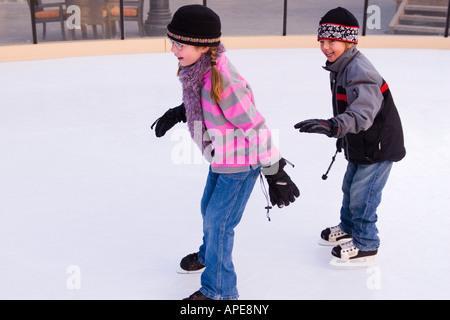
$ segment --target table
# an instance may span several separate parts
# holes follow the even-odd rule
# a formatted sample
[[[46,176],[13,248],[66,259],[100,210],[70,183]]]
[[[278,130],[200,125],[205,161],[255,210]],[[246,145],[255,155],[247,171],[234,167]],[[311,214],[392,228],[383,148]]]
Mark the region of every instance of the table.
[[[79,7],[80,11],[80,25],[83,39],[87,39],[87,26],[92,26],[95,38],[98,39],[98,34],[97,25],[102,26],[102,38],[107,38],[111,37],[111,25],[108,19],[107,2],[109,1],[101,0],[65,0],[66,8],[72,5]],[[72,39],[75,39],[75,29],[71,28],[70,31]]]

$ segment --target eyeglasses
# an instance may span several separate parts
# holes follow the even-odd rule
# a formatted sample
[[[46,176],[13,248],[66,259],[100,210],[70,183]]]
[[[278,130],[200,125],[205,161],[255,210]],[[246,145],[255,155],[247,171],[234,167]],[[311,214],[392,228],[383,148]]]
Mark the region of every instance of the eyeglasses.
[[[168,39],[170,44],[171,44],[171,46],[175,45],[175,46],[178,50],[182,50],[184,46],[183,44],[177,42],[172,40],[173,39],[168,38],[170,39]]]

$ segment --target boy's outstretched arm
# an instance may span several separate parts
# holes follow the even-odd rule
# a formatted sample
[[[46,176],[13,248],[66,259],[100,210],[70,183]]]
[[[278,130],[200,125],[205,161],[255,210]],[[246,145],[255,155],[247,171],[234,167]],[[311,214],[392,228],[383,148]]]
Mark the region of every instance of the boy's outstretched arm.
[[[337,137],[339,131],[339,127],[337,121],[333,118],[328,120],[320,119],[315,119],[305,120],[296,124],[294,127],[295,129],[299,129],[300,132],[313,133],[325,134],[329,137]]]

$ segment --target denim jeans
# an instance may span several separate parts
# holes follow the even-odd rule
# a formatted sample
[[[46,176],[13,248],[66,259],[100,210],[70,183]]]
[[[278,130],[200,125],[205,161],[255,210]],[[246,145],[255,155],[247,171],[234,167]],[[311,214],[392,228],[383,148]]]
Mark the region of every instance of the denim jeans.
[[[361,250],[366,251],[378,249],[380,242],[376,225],[377,219],[377,208],[381,201],[382,191],[388,179],[393,162],[389,161],[367,165],[360,165],[349,163],[344,177],[342,189],[343,193],[343,201],[341,211],[341,220],[340,227],[345,233],[352,234],[354,245]]]
[[[237,278],[232,260],[232,252],[234,240],[234,229],[240,221],[247,203],[260,172],[260,168],[246,172],[229,174],[222,174],[214,173],[210,167],[209,173],[201,203],[201,211],[203,219],[203,243],[200,247],[199,252],[199,261],[206,266],[201,277],[201,287],[200,291],[207,297],[217,300],[230,300],[238,298],[237,282]]]

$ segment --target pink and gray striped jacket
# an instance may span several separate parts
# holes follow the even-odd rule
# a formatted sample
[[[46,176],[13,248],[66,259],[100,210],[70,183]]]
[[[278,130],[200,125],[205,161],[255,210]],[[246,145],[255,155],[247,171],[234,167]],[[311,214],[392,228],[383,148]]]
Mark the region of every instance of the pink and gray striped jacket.
[[[256,108],[253,93],[249,85],[227,58],[223,53],[217,60],[216,66],[223,76],[224,82],[220,105],[216,104],[210,97],[211,83],[211,70],[204,75],[204,85],[201,91],[201,101],[206,131],[203,138],[211,141],[214,148],[214,156],[212,160],[212,170],[217,173],[233,173],[249,171],[250,167],[267,166],[274,164],[280,160],[279,152],[273,141],[271,132],[265,123],[265,119]]]

